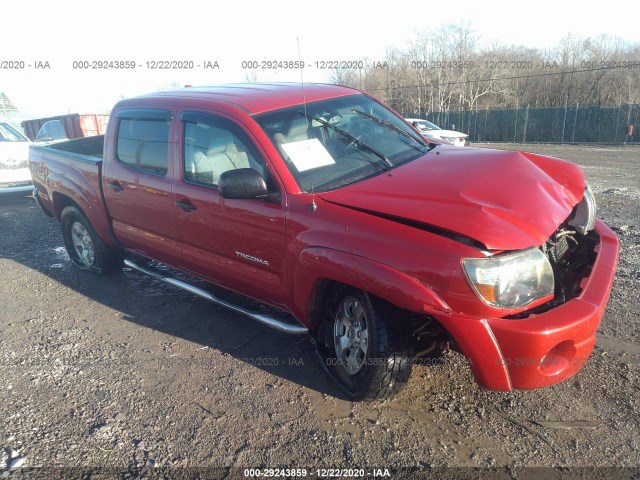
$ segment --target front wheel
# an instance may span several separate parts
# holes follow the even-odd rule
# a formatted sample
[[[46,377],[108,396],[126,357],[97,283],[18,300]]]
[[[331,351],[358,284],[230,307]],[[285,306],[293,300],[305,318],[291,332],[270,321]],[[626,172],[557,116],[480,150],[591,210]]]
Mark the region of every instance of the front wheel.
[[[121,251],[107,247],[102,241],[82,211],[73,205],[64,208],[61,214],[61,224],[62,234],[66,249],[73,264],[80,269],[103,273],[110,273],[121,269],[123,264],[123,256]]]
[[[324,342],[320,341],[319,350],[329,372],[347,394],[354,400],[385,398],[398,392],[408,381],[411,372],[413,351],[408,323],[405,315],[390,305],[362,291],[345,286],[337,288],[330,296],[323,320],[324,334]]]

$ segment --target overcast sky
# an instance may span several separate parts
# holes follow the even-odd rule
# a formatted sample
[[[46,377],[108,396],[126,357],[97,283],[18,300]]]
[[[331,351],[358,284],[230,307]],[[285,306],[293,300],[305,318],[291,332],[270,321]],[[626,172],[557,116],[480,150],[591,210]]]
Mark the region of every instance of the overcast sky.
[[[241,62],[251,60],[299,60],[298,45],[301,59],[311,66],[303,70],[304,81],[326,81],[328,72],[315,68],[315,62],[324,60],[381,59],[389,46],[401,46],[418,31],[438,28],[449,23],[468,22],[483,42],[543,48],[554,46],[570,32],[586,38],[605,34],[640,43],[640,1],[610,1],[596,11],[583,2],[538,1],[534,2],[425,1],[393,1],[383,10],[380,2],[320,0],[312,1],[229,1],[224,3],[197,1],[152,2],[144,0],[70,0],[21,2],[11,0],[3,2],[2,21],[3,47],[0,51],[0,61],[23,61],[33,67],[20,70],[0,70],[0,89],[24,112],[39,116],[75,112],[108,111],[117,99],[157,90],[172,83],[197,85],[244,81],[246,73]],[[90,71],[74,69],[73,62],[79,60],[133,60],[137,66],[134,70],[112,71]],[[220,68],[212,70],[197,68],[182,71],[146,69],[146,63],[159,60],[186,60],[198,65],[217,61]],[[258,80],[300,81],[300,71],[259,71]],[[35,70],[36,61],[49,62],[50,69]]]

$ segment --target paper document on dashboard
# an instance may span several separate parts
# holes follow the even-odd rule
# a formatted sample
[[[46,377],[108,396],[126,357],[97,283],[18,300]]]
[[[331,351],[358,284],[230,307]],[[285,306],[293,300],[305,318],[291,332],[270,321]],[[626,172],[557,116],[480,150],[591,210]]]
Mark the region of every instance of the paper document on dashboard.
[[[289,143],[285,143],[281,145],[291,160],[298,171],[301,172],[315,168],[328,165],[335,164],[335,160],[333,158],[318,139],[309,139]]]

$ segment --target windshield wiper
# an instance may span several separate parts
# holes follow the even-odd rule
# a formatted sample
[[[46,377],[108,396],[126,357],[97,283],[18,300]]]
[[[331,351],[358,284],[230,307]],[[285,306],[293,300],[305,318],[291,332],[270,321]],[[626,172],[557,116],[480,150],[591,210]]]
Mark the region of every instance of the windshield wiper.
[[[411,134],[405,131],[399,127],[388,121],[367,113],[356,109],[352,109],[352,112],[370,119],[381,125],[385,126],[406,137],[412,139],[423,147],[427,147],[427,144],[418,138]],[[406,144],[414,148],[416,148],[412,145]]]
[[[346,131],[340,128],[330,124],[330,123],[323,119],[312,115],[305,112],[300,111],[299,114],[308,118],[314,120],[327,127],[333,130],[347,138],[353,143],[360,146],[369,151],[381,159],[384,163],[384,164],[390,168],[394,168],[395,166],[386,156],[371,147]]]

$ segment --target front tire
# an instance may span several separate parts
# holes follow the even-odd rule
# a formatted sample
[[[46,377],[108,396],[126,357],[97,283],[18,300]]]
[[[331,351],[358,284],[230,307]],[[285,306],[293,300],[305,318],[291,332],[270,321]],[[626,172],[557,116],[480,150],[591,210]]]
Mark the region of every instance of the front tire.
[[[79,269],[101,273],[110,273],[122,269],[123,263],[123,256],[121,251],[107,247],[102,241],[86,217],[79,208],[72,206],[66,206],[61,213],[61,224],[62,234],[66,249],[73,264]]]
[[[342,286],[334,290],[329,297],[323,321],[324,341],[319,342],[319,351],[329,373],[347,395],[354,400],[368,400],[386,398],[398,392],[408,381],[411,372],[413,351],[408,319],[400,310],[358,289]]]

